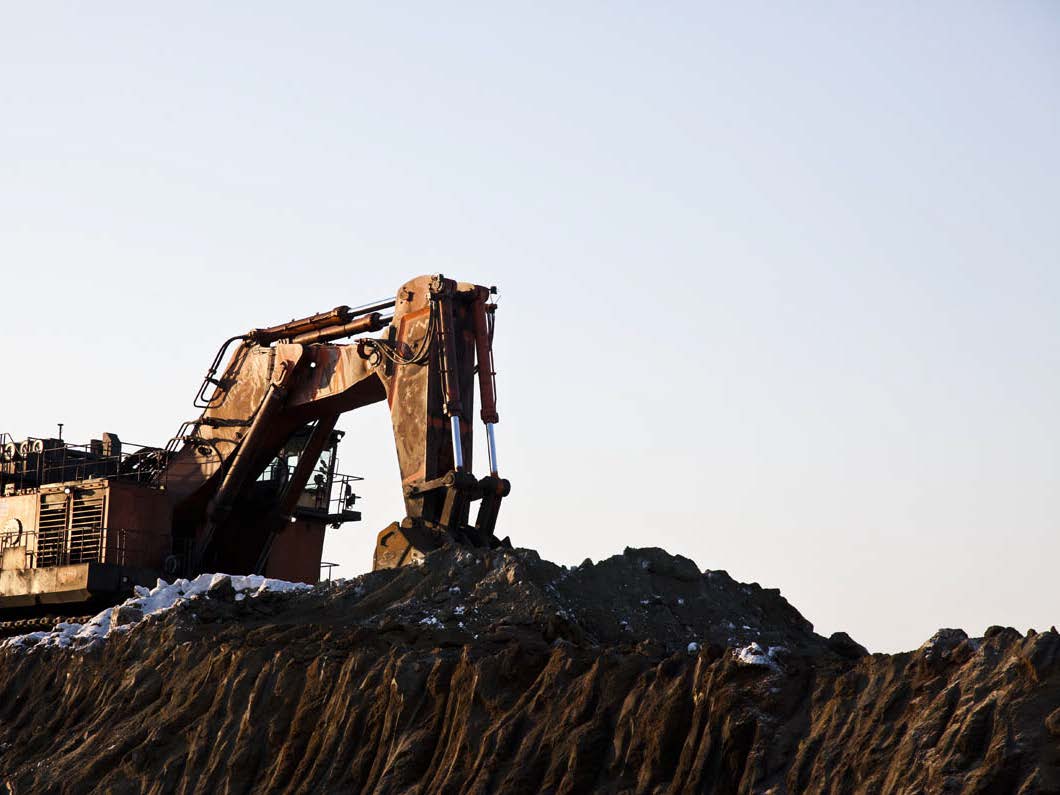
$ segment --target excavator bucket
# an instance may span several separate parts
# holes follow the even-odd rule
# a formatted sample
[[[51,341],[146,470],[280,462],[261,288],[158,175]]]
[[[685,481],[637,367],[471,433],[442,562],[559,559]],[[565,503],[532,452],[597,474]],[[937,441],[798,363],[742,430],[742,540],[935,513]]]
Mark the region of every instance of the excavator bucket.
[[[373,571],[420,563],[426,554],[441,547],[444,543],[437,533],[433,532],[422,525],[409,522],[404,526],[394,521],[378,534],[373,560]]]

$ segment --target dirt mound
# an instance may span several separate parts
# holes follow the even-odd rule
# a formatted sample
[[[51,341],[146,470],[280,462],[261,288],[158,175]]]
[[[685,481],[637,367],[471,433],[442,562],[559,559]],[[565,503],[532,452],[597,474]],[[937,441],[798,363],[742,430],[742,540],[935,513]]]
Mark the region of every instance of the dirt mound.
[[[946,629],[915,653],[870,656],[845,634],[824,639],[774,590],[736,583],[723,572],[699,572],[692,562],[656,549],[640,549],[571,570],[543,561],[535,553],[452,549],[432,554],[422,566],[379,572],[301,592],[239,592],[223,579],[82,649],[42,643],[0,649],[0,780],[10,792],[589,792],[1060,792],[1060,636],[1054,631],[1029,636],[994,627],[980,640]]]
[[[756,641],[766,647],[805,651],[822,648],[824,640],[812,633],[812,626],[775,590],[737,583],[723,571],[700,572],[692,561],[651,548],[630,550],[594,565],[588,561],[571,570],[543,560],[531,550],[481,552],[474,550],[443,551],[428,557],[422,566],[372,573],[344,583],[328,596],[326,612],[335,607],[339,615],[373,628],[413,627],[420,636],[466,642],[481,638],[518,637],[525,641],[535,638],[550,642],[559,639],[592,647],[641,647],[665,654],[711,644],[740,647]]]

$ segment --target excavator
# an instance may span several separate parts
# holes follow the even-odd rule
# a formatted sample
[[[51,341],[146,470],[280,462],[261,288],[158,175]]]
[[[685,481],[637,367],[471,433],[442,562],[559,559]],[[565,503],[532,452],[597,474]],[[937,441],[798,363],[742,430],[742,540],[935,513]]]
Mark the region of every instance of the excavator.
[[[137,585],[153,585],[157,577],[190,577],[206,571],[251,574],[312,583],[318,582],[325,529],[361,519],[352,485],[360,478],[336,473],[337,446],[343,434],[335,428],[340,415],[385,400],[389,406],[407,516],[378,532],[373,570],[417,563],[429,552],[451,543],[485,547],[511,546],[494,535],[500,505],[511,483],[499,475],[496,442],[497,409],[493,343],[496,288],[452,280],[440,274],[416,277],[402,285],[395,297],[354,308],[345,306],[226,339],[210,366],[193,402],[202,414],[185,424],[164,448],[124,445],[115,433],[81,446],[57,438],[29,438],[19,442],[0,434],[0,619],[115,604]],[[472,471],[475,385],[480,395],[479,417],[485,426],[489,473],[479,478]]]

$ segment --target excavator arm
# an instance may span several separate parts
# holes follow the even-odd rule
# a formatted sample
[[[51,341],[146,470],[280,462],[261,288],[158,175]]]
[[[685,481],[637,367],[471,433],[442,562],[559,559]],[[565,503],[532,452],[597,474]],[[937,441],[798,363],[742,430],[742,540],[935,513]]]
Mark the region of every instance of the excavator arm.
[[[203,415],[181,429],[161,479],[174,504],[174,527],[192,542],[188,569],[264,570],[277,537],[283,533],[341,414],[386,399],[391,412],[407,517],[380,532],[373,564],[376,569],[409,563],[432,549],[453,541],[481,546],[499,545],[494,533],[500,503],[511,487],[498,473],[494,426],[498,423],[492,350],[493,310],[491,289],[438,276],[417,277],[401,287],[395,299],[356,310],[345,307],[272,327],[254,330],[225,344],[238,343],[220,376],[216,376],[225,351],[223,347],[195,400]],[[263,503],[255,483],[292,436],[310,430],[299,460],[280,490]],[[480,416],[486,427],[490,474],[478,479],[472,472],[473,404],[476,384],[482,400]],[[474,525],[469,522],[472,503],[480,502]],[[382,330],[380,337],[358,336]],[[335,341],[355,337],[349,344]]]

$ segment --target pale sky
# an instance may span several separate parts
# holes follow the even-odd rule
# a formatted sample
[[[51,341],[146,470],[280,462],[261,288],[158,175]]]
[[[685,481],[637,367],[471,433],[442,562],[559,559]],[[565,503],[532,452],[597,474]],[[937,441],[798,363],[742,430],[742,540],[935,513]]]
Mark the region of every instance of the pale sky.
[[[220,341],[249,328],[390,295],[410,276],[434,272],[500,287],[497,333],[501,470],[514,483],[498,531],[562,564],[601,559],[630,546],[659,546],[782,592],[825,635],[841,628],[876,652],[915,648],[943,625],[981,634],[990,623],[1043,630],[1060,621],[1060,144],[1060,6],[1050,2],[841,4],[546,3],[530,4],[181,3],[7,4],[0,29],[0,297],[4,328],[0,428],[17,437],[48,434],[62,420],[67,438],[84,442],[108,429],[130,442],[161,444],[195,413],[190,401]],[[332,532],[324,554],[347,577],[368,569],[376,531],[403,514],[387,412],[378,405],[345,418],[341,469],[363,475],[363,523]]]

